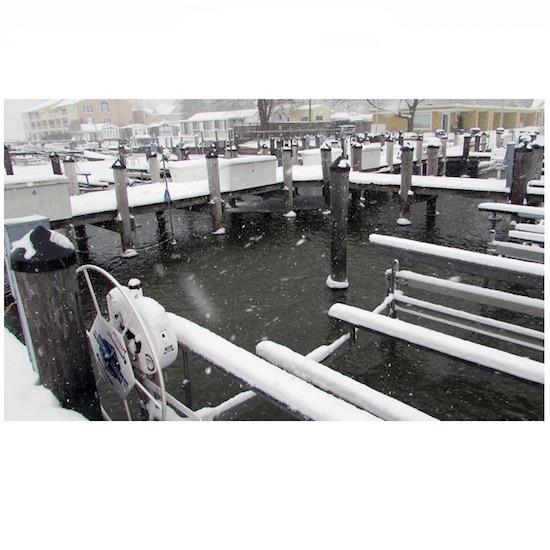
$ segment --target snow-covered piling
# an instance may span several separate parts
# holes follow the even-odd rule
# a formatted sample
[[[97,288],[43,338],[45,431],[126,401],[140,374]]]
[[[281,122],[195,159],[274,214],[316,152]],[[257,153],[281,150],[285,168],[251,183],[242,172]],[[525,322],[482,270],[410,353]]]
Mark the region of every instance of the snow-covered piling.
[[[63,160],[63,170],[65,175],[69,180],[69,195],[79,195],[80,193],[78,182],[77,168],[76,163],[74,157],[70,156],[66,156]]]
[[[448,134],[443,134],[445,135],[440,136],[441,146],[440,154],[441,160],[441,166],[440,175],[446,176],[447,156],[447,152]]]
[[[419,134],[416,141],[416,175],[423,175],[423,135]]]
[[[513,159],[512,184],[510,194],[510,202],[513,204],[523,205],[526,195],[528,182],[532,173],[533,149],[526,141],[515,147]]]
[[[8,146],[4,144],[4,163],[6,175],[14,175],[12,162],[10,150]]]
[[[126,258],[135,256],[137,254],[134,248],[131,220],[127,190],[126,169],[125,165],[118,158],[112,165],[114,179],[116,202],[118,214],[117,219],[119,223],[121,238],[122,251],[121,256]]]
[[[63,407],[79,411],[89,419],[100,420],[101,415],[86,333],[82,320],[75,266],[76,256],[72,243],[64,235],[49,230],[42,226],[37,226],[20,240],[13,243],[10,255],[10,265],[15,274],[21,298],[19,306],[26,317],[34,350],[41,383],[52,391]]]
[[[542,176],[542,172],[544,165],[544,145],[535,141],[532,145],[533,152],[532,167],[532,176],[529,180],[540,180]]]
[[[321,158],[322,169],[323,187],[323,196],[325,200],[325,204],[330,208],[330,171],[331,157],[332,153],[331,151],[331,147],[328,141],[326,141],[320,146]]]
[[[386,142],[386,162],[390,173],[393,172],[394,154],[394,143],[393,139],[390,135]]]
[[[285,208],[285,212],[284,216],[289,217],[287,218],[295,217],[294,208],[294,191],[292,173],[293,158],[292,157],[294,153],[294,147],[284,146],[283,149],[283,188]]]
[[[411,189],[413,166],[413,149],[408,145],[404,145],[401,150],[401,175],[399,196],[400,204],[400,214],[396,224],[401,225],[410,225],[409,215],[410,209],[409,193]]]
[[[500,149],[503,145],[503,140],[504,128],[497,128],[496,131],[496,136],[495,147]]]
[[[160,165],[159,160],[156,152],[152,152],[148,158],[148,170],[150,177],[151,183],[161,182]]]
[[[208,183],[210,198],[211,211],[213,226],[213,234],[218,235],[225,234],[223,215],[222,196],[221,198],[220,180],[218,155],[215,149],[211,149],[206,155],[206,163]]]
[[[330,202],[331,206],[330,210],[331,228],[331,257],[330,274],[326,282],[328,287],[334,289],[340,289],[347,288],[349,285],[347,278],[347,232],[348,210],[349,180],[350,166],[347,158],[341,156],[330,167]]]
[[[426,166],[427,176],[437,176],[438,172],[439,152],[439,140],[434,140],[437,141],[429,144],[427,150],[427,168]],[[437,216],[437,196],[429,196],[426,205],[426,217],[432,219]]]
[[[63,172],[62,172],[60,159],[58,153],[54,152],[50,153],[49,158],[51,163],[53,174],[58,175],[63,175]]]
[[[298,162],[298,141],[296,138],[292,140],[292,164],[297,166]]]

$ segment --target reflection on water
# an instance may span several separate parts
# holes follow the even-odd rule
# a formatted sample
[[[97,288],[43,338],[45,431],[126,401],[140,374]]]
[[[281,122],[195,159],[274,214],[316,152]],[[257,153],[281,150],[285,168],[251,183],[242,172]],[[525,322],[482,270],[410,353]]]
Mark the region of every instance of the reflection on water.
[[[120,242],[118,235],[95,227],[88,227],[90,253],[89,261],[107,269],[124,285],[131,276],[141,278],[145,294],[159,301],[167,310],[190,319],[253,352],[258,341],[265,337],[303,353],[335,340],[344,329],[328,318],[327,311],[334,302],[343,302],[372,310],[385,296],[384,272],[391,264],[391,258],[379,255],[368,241],[369,234],[376,232],[484,252],[489,228],[486,214],[477,211],[479,200],[458,195],[438,198],[438,209],[441,213],[431,228],[425,225],[425,203],[412,205],[412,227],[397,227],[398,202],[387,196],[370,197],[366,207],[350,213],[348,249],[349,290],[334,292],[325,286],[329,262],[328,217],[324,215],[320,197],[303,195],[296,198],[297,219],[289,220],[281,216],[282,200],[278,198],[237,203],[237,208],[226,215],[227,236],[211,236],[211,220],[207,211],[174,211],[172,215],[178,245],[173,248],[157,244],[157,226],[154,214],[136,217],[138,257],[125,261],[118,257]],[[360,333],[353,349],[343,348],[326,363],[331,367],[441,419],[543,419],[543,391],[539,386],[368,333]],[[190,363],[191,396],[182,383],[186,376],[181,358],[165,371],[168,390],[182,400],[191,399],[193,408],[215,405],[237,393],[242,387],[236,382],[192,355]],[[431,296],[431,300],[542,330],[542,322],[497,309]],[[287,419],[289,415],[263,400],[233,414],[235,419]],[[520,349],[447,326],[448,333],[542,360],[541,354]],[[461,280],[541,298],[541,291],[461,274]],[[445,277],[457,276],[455,272],[407,262],[405,268]],[[14,329],[15,322],[12,314],[6,321]],[[426,326],[434,326],[416,319],[410,319]]]

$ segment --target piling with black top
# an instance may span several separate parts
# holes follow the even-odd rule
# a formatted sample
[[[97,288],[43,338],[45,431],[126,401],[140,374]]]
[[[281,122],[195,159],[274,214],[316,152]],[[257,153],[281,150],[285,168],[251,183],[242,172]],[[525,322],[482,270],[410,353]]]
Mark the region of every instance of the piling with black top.
[[[118,149],[118,156],[121,161],[125,166],[126,164],[126,150],[124,146],[125,145],[119,144]]]
[[[323,186],[322,191],[326,206],[330,206],[330,168],[332,151],[330,146],[328,142],[324,142],[320,147],[322,168]]]
[[[15,248],[10,255],[10,263],[19,287],[22,308],[26,316],[30,334],[34,347],[40,382],[54,394],[64,408],[76,410],[92,421],[102,419],[86,334],[82,319],[76,272],[76,255],[71,243],[65,236],[38,225],[20,241],[21,247]]]
[[[294,206],[294,191],[292,173],[293,160],[292,158],[293,152],[293,147],[285,146],[283,148],[283,193],[284,191],[285,212],[284,216],[290,218],[295,217]]]
[[[51,163],[53,174],[58,175],[63,175],[62,169],[61,166],[61,162],[58,153],[54,152],[50,153],[49,158]]]
[[[522,144],[515,147],[514,153],[512,177],[512,183],[510,195],[510,201],[512,204],[523,205],[527,190],[527,185],[531,175],[533,155],[533,149],[527,142],[523,142]]]
[[[63,170],[65,175],[69,180],[69,195],[76,195],[80,194],[80,191],[78,183],[77,167],[73,156],[66,156],[63,160]]]
[[[410,208],[409,194],[412,184],[413,162],[413,148],[408,145],[404,145],[401,150],[401,178],[399,195],[400,205],[400,214],[396,224],[403,226],[411,225],[411,221],[409,220]]]
[[[475,152],[479,152],[480,150],[481,138],[481,134],[477,133],[474,136],[474,150]]]
[[[12,175],[14,174],[13,169],[13,165],[11,157],[11,153],[9,147],[6,145],[4,145],[4,163],[6,175]]]
[[[119,223],[121,238],[121,246],[122,250],[121,257],[128,258],[138,255],[134,247],[131,220],[127,190],[127,185],[125,165],[118,159],[112,164],[114,179],[116,201],[118,214],[117,219]]]
[[[218,155],[216,151],[213,149],[206,154],[206,162],[208,182],[210,197],[211,212],[213,225],[213,234],[217,235],[221,235],[225,234],[225,230],[223,218],[223,204],[221,194],[219,168]]]
[[[330,274],[326,282],[328,287],[334,289],[339,289],[348,288],[349,285],[347,277],[347,230],[348,212],[349,178],[350,166],[347,158],[342,156],[335,160],[330,167],[330,197],[331,211],[330,215],[331,227],[331,255]]]

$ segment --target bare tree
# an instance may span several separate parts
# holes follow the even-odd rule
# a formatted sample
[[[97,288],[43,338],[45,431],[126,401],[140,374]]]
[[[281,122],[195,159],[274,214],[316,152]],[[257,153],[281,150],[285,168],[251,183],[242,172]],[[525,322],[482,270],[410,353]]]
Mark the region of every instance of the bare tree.
[[[407,120],[407,131],[412,133],[414,125],[414,117],[419,104],[425,101],[424,99],[399,99],[397,109],[388,109],[386,100],[381,100],[367,99],[368,104],[378,110],[388,111],[396,116]]]
[[[290,108],[294,103],[294,100],[286,99],[257,99],[256,103],[260,122],[260,127],[262,131],[268,131],[269,129],[270,121],[272,117],[276,112],[281,116],[285,115],[286,107]]]

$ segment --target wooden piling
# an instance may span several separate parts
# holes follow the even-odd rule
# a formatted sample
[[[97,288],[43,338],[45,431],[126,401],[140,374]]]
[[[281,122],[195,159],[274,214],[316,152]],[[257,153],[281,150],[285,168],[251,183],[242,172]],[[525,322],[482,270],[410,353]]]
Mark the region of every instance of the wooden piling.
[[[418,135],[416,142],[416,173],[421,176],[423,172],[423,150],[422,146],[423,142],[423,138],[422,135]]]
[[[157,153],[152,152],[148,159],[148,169],[150,177],[152,183],[156,183],[161,181],[161,176],[159,159]]]
[[[390,173],[392,173],[394,168],[394,143],[393,139],[390,135],[386,142],[386,162]]]
[[[399,195],[400,197],[400,214],[396,224],[402,226],[411,225],[411,221],[409,220],[410,208],[409,191],[411,191],[413,167],[413,151],[412,147],[408,145],[404,145],[401,150],[401,178]]]
[[[442,136],[441,135],[440,141],[441,139],[441,171],[440,175],[445,176],[446,176],[447,156],[447,151],[448,135],[446,134]]]
[[[427,157],[426,176],[438,176],[438,164],[439,150],[439,146],[430,144],[427,148]]]
[[[398,135],[398,143],[400,147],[403,147],[404,143],[404,136],[402,131],[400,131]]]
[[[515,147],[514,153],[512,179],[512,185],[510,195],[510,202],[513,204],[523,205],[527,190],[527,185],[531,175],[533,155],[533,150],[531,146],[524,141],[522,144]]]
[[[114,180],[117,208],[118,214],[117,219],[119,223],[121,238],[121,257],[128,258],[136,256],[137,252],[134,247],[132,229],[131,218],[128,199],[126,173],[125,166],[118,158],[112,166],[114,176]]]
[[[125,166],[126,164],[126,150],[124,146],[125,145],[119,144],[118,149],[118,156],[121,161]]]
[[[481,152],[485,152],[487,151],[488,143],[488,135],[485,131],[481,133],[480,140],[480,150]]]
[[[208,182],[210,197],[211,212],[213,225],[213,235],[222,235],[226,233],[223,218],[223,206],[221,194],[218,156],[216,150],[210,150],[206,155],[206,162]]]
[[[356,172],[360,172],[362,168],[362,154],[363,148],[361,143],[355,142],[351,149],[351,167],[352,171]]]
[[[88,245],[88,241],[89,237],[88,237],[85,225],[78,225],[74,227],[74,234],[78,252],[82,254],[86,254],[89,252]]]
[[[298,162],[298,143],[297,139],[293,139],[292,142],[292,164],[297,166]],[[283,164],[284,166],[284,161]]]
[[[334,289],[341,289],[349,287],[347,276],[347,230],[348,212],[349,178],[350,166],[348,160],[343,157],[339,157],[330,167],[330,197],[331,211],[330,215],[331,221],[331,255],[330,274],[326,282],[328,287]]]
[[[288,218],[292,218],[296,216],[294,209],[294,191],[292,173],[293,160],[292,156],[295,148],[286,146],[283,149],[283,187],[285,203],[285,211],[284,216]]]
[[[6,175],[12,175],[14,174],[13,169],[13,165],[11,157],[11,153],[9,147],[6,145],[4,145],[4,163]]]
[[[477,133],[474,137],[474,152],[479,152],[480,150],[481,138],[481,134]]]
[[[533,154],[533,160],[532,164],[533,168],[532,175],[531,179],[536,180],[540,180],[542,177],[542,172],[544,165],[544,146],[536,142],[532,144]]]
[[[331,157],[332,153],[331,148],[328,142],[324,142],[320,147],[322,168],[323,186],[322,192],[326,205],[330,207],[330,173]]]
[[[68,156],[63,159],[63,170],[65,175],[69,180],[69,191],[70,195],[76,195],[80,194],[80,191],[78,183],[78,179],[76,163],[73,156]]]
[[[503,140],[504,128],[497,128],[496,131],[496,138],[495,147],[500,149],[503,145]]]
[[[64,408],[76,410],[91,420],[101,420],[102,418],[86,333],[81,312],[76,271],[76,254],[69,240],[60,234],[39,226],[27,234],[35,253],[29,258],[25,258],[26,248],[16,248],[10,255],[10,263],[20,291],[22,309],[26,317],[34,349],[41,384],[52,392]]]
[[[57,152],[52,152],[49,156],[52,168],[53,174],[58,175],[63,175],[60,158]]]

